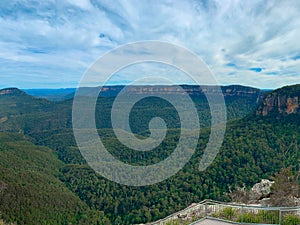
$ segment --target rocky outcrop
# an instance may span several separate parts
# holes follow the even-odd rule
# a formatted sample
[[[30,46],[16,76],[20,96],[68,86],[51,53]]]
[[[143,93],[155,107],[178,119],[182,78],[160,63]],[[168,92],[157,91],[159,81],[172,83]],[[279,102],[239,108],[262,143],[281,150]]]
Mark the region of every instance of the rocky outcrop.
[[[271,188],[274,183],[274,181],[271,181],[266,179],[262,179],[260,183],[257,183],[250,189],[249,194],[249,198],[250,202],[255,203],[260,203],[265,202],[266,198],[269,198],[271,194]]]
[[[280,114],[284,115],[295,114],[300,114],[300,85],[293,85],[295,86],[290,86],[284,87],[268,94],[265,97],[261,105],[258,109],[257,111],[257,115],[268,116],[266,115],[275,114]]]
[[[26,93],[22,91],[17,88],[7,88],[0,90],[0,96],[3,95],[26,95]]]
[[[8,118],[7,116],[3,116],[5,117],[1,117],[0,120],[0,124],[5,122],[9,119]]]
[[[254,185],[250,190],[246,190],[246,187],[236,187],[235,191],[230,191],[229,195],[231,199],[234,203],[242,204],[246,204],[257,205],[265,206],[270,204],[269,200],[272,193],[271,192],[271,188],[275,181],[271,181],[266,179],[262,179],[261,182],[254,184]]]

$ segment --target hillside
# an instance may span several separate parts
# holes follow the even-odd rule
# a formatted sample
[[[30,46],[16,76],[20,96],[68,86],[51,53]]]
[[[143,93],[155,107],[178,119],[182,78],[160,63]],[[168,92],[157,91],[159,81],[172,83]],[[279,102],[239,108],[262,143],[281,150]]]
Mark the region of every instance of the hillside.
[[[72,128],[71,121],[72,99],[60,102],[52,102],[45,99],[37,98],[29,95],[24,92],[17,89],[2,89],[0,97],[1,104],[0,107],[0,130],[6,131],[38,133],[46,131],[57,130],[68,128]],[[253,111],[261,101],[264,92],[258,89],[240,86],[227,86],[222,88],[225,98],[227,109],[227,117],[229,120],[244,117]],[[150,118],[156,113],[164,118],[168,117],[170,121],[170,128],[175,128],[179,126],[179,122],[176,118],[173,107],[164,101],[153,98],[147,98],[133,108],[132,115],[135,118]],[[97,110],[97,115],[102,115],[96,118],[98,127],[101,128],[111,128],[110,119],[110,110],[116,94],[120,91],[123,86],[110,86],[105,88],[104,96],[99,98]],[[198,110],[201,127],[205,127],[210,126],[210,113],[208,103],[205,96],[199,87],[191,86],[183,86],[191,96]],[[136,94],[139,94],[141,89],[146,93],[153,94],[158,93],[171,94],[175,96],[182,94],[177,92],[171,87],[149,87],[145,89],[145,87],[132,87],[131,91]],[[148,129],[147,123],[147,119],[140,120],[132,120],[133,131],[142,132]],[[95,88],[86,88],[87,95],[94,94]],[[211,87],[207,90],[214,91],[215,87]],[[55,90],[52,94],[56,96]],[[46,93],[50,94],[48,89]],[[40,89],[37,93],[41,93]]]
[[[0,90],[0,100],[2,104],[1,103],[0,112],[0,117],[4,115],[11,116],[15,116],[27,113],[34,113],[45,112],[49,111],[49,110],[52,105],[50,102],[44,99],[37,99],[16,88],[6,88],[8,89],[4,89]]]
[[[26,132],[35,130],[36,131],[44,131],[50,129],[55,129],[62,128],[66,127],[67,116],[70,121],[71,112],[71,104],[63,104],[51,102],[45,99],[33,97],[18,89],[14,88],[9,88],[0,90],[0,130],[5,131],[26,133]],[[68,113],[65,111],[68,110]]]
[[[76,145],[73,135],[71,124],[71,100],[55,103],[25,95],[2,95],[0,108],[1,116],[8,118],[0,124],[1,131],[13,131],[23,133],[27,139],[26,144],[30,145],[29,149],[41,148],[36,146],[46,146],[54,151],[61,161],[57,161],[59,170],[52,166],[57,164],[48,159],[50,169],[60,184],[65,185],[70,193],[81,200],[76,203],[71,203],[78,205],[85,204],[91,209],[103,211],[112,224],[127,224],[144,223],[160,219],[189,205],[194,202],[198,202],[204,199],[210,199],[226,201],[230,200],[226,193],[237,186],[243,186],[250,187],[264,178],[270,178],[283,167],[292,166],[293,170],[298,170],[298,161],[300,157],[297,146],[300,141],[300,119],[298,114],[288,114],[284,120],[278,120],[276,116],[268,116],[254,115],[259,103],[257,95],[239,94],[240,85],[232,91],[227,92],[236,94],[226,96],[227,109],[231,119],[228,123],[224,143],[214,163],[204,172],[198,172],[198,166],[210,133],[209,125],[201,130],[201,136],[195,153],[190,162],[174,176],[160,183],[151,186],[141,187],[130,187],[117,184],[105,179],[91,170],[82,157]],[[170,129],[163,144],[150,152],[137,153],[121,145],[115,136],[111,127],[109,117],[110,108],[114,99],[113,97],[101,97],[98,102],[97,115],[101,115],[97,120],[98,132],[109,151],[117,158],[127,163],[142,165],[152,164],[165,158],[174,150],[180,134],[175,113],[169,104],[158,99],[149,98],[144,100],[145,106],[137,104],[132,113],[131,119],[132,129],[142,136],[147,137],[148,121],[154,116],[160,115],[169,121]],[[204,98],[193,96],[201,121],[209,120],[207,105]],[[67,213],[73,219],[74,212]],[[26,198],[22,197],[19,201],[26,202]],[[26,155],[22,155],[20,159],[26,159]],[[20,169],[26,166],[21,163]],[[35,168],[41,168],[40,163]],[[35,177],[38,182],[44,183]],[[15,105],[20,105],[21,110]],[[11,218],[9,213],[6,218]],[[24,110],[26,105],[28,111]],[[62,192],[57,190],[57,194]]]
[[[20,134],[8,133],[0,133],[0,216],[6,221],[22,224],[90,224],[96,221],[105,222],[105,217],[100,213],[90,210],[88,206],[79,199],[76,195],[66,188],[65,184],[58,179],[61,175],[60,170],[63,166],[62,162],[58,160],[53,151],[48,148],[35,146],[26,138]]]

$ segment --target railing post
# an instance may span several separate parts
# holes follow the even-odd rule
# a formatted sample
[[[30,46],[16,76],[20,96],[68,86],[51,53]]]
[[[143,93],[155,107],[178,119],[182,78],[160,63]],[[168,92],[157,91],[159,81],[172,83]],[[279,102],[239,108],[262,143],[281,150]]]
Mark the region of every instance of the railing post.
[[[280,208],[279,210],[279,225],[281,225],[282,217],[282,212]]]
[[[207,202],[205,202],[205,217],[206,219],[208,215],[208,211]]]
[[[244,220],[244,206],[242,204],[242,210],[241,208],[242,214],[241,221],[243,224]]]

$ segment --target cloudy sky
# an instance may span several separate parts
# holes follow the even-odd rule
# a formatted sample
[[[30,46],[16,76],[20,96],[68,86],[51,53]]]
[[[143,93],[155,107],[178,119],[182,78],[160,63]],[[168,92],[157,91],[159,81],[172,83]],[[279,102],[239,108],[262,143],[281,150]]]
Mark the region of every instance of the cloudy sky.
[[[220,84],[239,84],[263,88],[275,88],[285,85],[300,83],[300,0],[292,0],[168,0],[163,1],[133,0],[33,0],[0,0],[0,88],[10,86],[22,88],[43,88],[76,87],[84,73],[97,59],[107,52],[121,45],[132,42],[148,40],[157,40],[169,42],[185,47],[201,58],[209,67]],[[175,72],[171,69],[159,67],[159,71],[170,80],[175,79]],[[127,70],[136,74],[148,72],[138,67]],[[182,84],[189,82],[181,79]]]

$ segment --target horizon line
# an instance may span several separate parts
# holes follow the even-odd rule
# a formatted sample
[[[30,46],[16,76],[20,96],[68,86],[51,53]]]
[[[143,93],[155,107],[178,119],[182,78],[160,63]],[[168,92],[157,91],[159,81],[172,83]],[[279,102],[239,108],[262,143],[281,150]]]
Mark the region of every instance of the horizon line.
[[[206,84],[202,85],[194,84],[187,84],[184,83],[180,84],[140,84],[136,85],[120,84],[112,84],[101,86],[102,85],[97,86],[93,86],[75,87],[32,87],[24,88],[15,86],[11,86],[0,88],[0,90],[12,88],[16,88],[20,90],[57,90],[61,89],[61,90],[65,89],[70,89],[87,88],[91,88],[110,87],[114,87],[133,86],[137,87],[142,86],[149,86],[153,87],[158,86],[169,86],[167,87],[176,86],[206,86],[211,87],[216,86],[220,87],[239,86],[245,87],[262,90],[273,90],[284,87],[289,86],[297,85],[298,84],[294,84],[284,85],[279,87],[265,88],[261,88],[253,86],[241,84],[226,84],[214,85]]]

